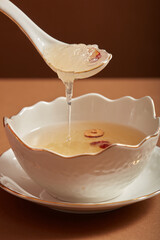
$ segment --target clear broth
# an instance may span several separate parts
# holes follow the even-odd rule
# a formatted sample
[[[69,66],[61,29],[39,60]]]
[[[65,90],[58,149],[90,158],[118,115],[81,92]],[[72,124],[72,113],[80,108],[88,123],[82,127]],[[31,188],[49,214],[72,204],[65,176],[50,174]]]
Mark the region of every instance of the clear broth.
[[[146,136],[144,133],[134,128],[117,124],[102,122],[73,122],[70,134],[70,139],[68,139],[68,124],[62,124],[49,126],[41,128],[32,132],[24,137],[24,141],[31,146],[37,148],[50,150],[62,155],[68,156],[81,154],[88,153],[97,153],[104,150],[97,145],[92,145],[91,143],[99,141],[108,141],[112,144],[114,143],[118,143],[130,145],[136,145],[140,143]],[[92,138],[84,136],[85,131],[89,129],[100,129],[104,131],[104,135],[100,137]]]

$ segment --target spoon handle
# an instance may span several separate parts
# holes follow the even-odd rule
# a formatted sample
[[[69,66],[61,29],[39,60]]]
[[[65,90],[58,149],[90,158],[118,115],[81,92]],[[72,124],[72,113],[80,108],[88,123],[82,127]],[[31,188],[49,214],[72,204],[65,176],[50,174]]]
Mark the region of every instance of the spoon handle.
[[[53,44],[53,41],[58,42],[60,42],[59,41],[53,38],[46,33],[40,28],[25,14],[17,7],[11,2],[8,0],[0,0],[0,11],[10,18],[13,22],[17,24],[20,29],[22,30],[32,43],[40,54],[42,55],[44,46],[47,44],[47,45],[51,43]]]

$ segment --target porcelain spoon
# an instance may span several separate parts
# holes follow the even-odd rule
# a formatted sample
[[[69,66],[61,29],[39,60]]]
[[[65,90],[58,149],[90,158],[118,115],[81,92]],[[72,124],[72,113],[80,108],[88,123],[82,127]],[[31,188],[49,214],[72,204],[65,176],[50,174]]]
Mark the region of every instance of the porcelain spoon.
[[[49,65],[46,60],[44,54],[44,49],[49,47],[52,46],[68,45],[69,44],[60,41],[52,37],[45,32],[40,28],[25,14],[9,0],[0,0],[0,11],[10,18],[13,22],[17,24],[18,26],[25,34],[26,35],[45,61],[56,73],[57,71],[58,70],[54,67]],[[86,71],[74,72],[74,78],[77,79],[89,77],[94,75],[102,70],[108,63],[112,56],[110,55],[102,62],[100,62],[98,66],[92,66],[91,69],[90,69]]]

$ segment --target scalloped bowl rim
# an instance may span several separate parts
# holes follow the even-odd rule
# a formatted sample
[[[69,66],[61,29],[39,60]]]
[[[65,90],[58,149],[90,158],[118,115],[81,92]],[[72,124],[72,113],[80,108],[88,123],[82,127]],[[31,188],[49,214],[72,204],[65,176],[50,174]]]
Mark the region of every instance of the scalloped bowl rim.
[[[39,152],[43,151],[49,153],[57,155],[64,158],[71,158],[83,156],[94,156],[100,154],[101,154],[111,148],[116,146],[121,147],[134,148],[138,148],[148,140],[153,137],[155,137],[159,134],[160,130],[160,118],[158,117],[156,117],[155,106],[153,100],[150,96],[145,96],[137,99],[133,97],[129,96],[125,96],[115,99],[110,99],[100,94],[96,93],[89,93],[73,98],[72,97],[72,101],[77,101],[80,99],[85,98],[89,96],[93,96],[98,97],[106,101],[107,102],[112,102],[121,101],[124,99],[129,99],[133,101],[139,101],[143,99],[147,98],[151,101],[152,105],[153,115],[153,119],[159,119],[159,125],[156,131],[152,134],[145,137],[141,142],[136,145],[130,145],[118,143],[111,144],[110,146],[97,153],[87,153],[72,155],[68,156],[61,154],[58,153],[54,151],[43,148],[36,148],[32,147],[28,144],[25,143],[15,132],[13,128],[8,122],[8,120],[14,120],[17,116],[21,116],[25,111],[34,109],[37,106],[41,104],[51,105],[53,102],[56,103],[56,101],[65,100],[66,102],[66,97],[59,97],[49,102],[45,101],[40,101],[30,106],[25,107],[20,110],[17,114],[9,118],[5,117],[3,117],[3,125],[8,127],[12,133],[18,140],[20,142],[27,148],[31,150]]]

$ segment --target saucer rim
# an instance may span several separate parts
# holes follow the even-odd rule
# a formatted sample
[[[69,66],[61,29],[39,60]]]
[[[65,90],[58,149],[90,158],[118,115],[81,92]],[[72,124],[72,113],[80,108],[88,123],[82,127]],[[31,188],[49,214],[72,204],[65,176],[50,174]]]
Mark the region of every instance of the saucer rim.
[[[67,202],[56,199],[58,201],[51,201],[45,200],[35,197],[27,196],[24,194],[22,194],[11,189],[5,186],[0,182],[0,188],[15,196],[19,197],[23,199],[41,204],[48,205],[54,207],[84,207],[82,208],[89,207],[100,207],[98,208],[107,207],[117,207],[117,208],[122,206],[131,204],[137,202],[145,200],[160,194],[160,189],[157,190],[149,194],[144,195],[139,197],[126,200],[123,201],[111,202],[106,201],[94,203],[83,203]],[[11,148],[10,148],[4,152],[0,155],[0,158],[4,156],[3,155],[8,153],[11,152],[14,154]],[[160,147],[156,146],[155,149],[160,151]],[[17,159],[16,160],[17,162]]]

